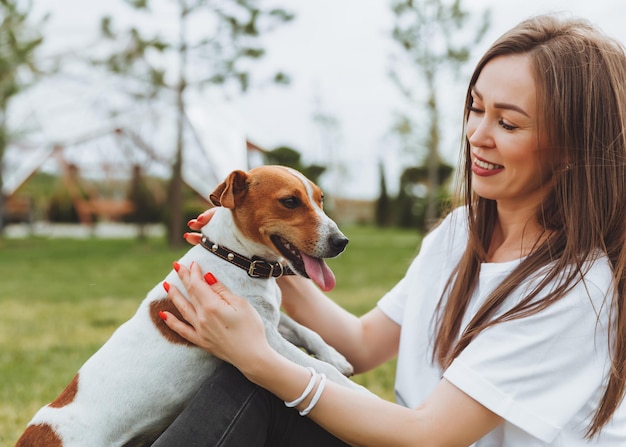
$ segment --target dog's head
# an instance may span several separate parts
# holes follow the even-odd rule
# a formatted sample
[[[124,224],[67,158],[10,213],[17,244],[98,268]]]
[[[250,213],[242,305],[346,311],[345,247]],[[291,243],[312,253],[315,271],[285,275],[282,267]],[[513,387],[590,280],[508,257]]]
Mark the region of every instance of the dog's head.
[[[335,277],[323,259],[338,256],[346,247],[348,240],[333,221],[323,212],[323,195],[321,189],[298,171],[281,166],[261,166],[246,172],[238,170],[231,173],[210,195],[211,203],[230,209],[235,223],[245,237],[269,247],[278,255],[284,258],[293,270],[301,275],[310,277],[322,290],[331,290],[335,284]]]

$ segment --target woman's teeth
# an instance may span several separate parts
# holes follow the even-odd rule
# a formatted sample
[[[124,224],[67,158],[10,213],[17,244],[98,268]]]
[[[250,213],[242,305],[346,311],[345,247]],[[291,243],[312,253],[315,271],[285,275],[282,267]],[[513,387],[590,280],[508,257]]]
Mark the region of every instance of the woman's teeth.
[[[475,158],[474,163],[481,168],[488,170],[502,169],[503,167],[504,166],[489,163]]]

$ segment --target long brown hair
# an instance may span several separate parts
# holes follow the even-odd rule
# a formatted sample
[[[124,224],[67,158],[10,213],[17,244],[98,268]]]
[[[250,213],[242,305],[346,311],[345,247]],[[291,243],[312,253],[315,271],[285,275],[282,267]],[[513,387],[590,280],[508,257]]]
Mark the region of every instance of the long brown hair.
[[[596,436],[609,420],[624,397],[626,386],[626,310],[623,305],[626,294],[626,115],[626,55],[622,45],[606,36],[582,19],[563,19],[552,14],[526,19],[495,42],[478,63],[471,79],[466,98],[465,123],[472,103],[470,92],[483,68],[493,58],[504,55],[522,54],[529,55],[537,88],[538,112],[549,149],[561,163],[556,165],[552,179],[554,186],[536,212],[536,219],[544,231],[543,237],[527,256],[491,294],[461,333],[461,323],[487,253],[497,217],[496,201],[480,198],[472,192],[470,146],[466,138],[461,156],[459,196],[468,208],[469,241],[463,256],[449,280],[439,304],[433,358],[445,369],[480,332],[493,325],[534,314],[556,302],[582,280],[592,260],[602,253],[607,254],[613,269],[615,291],[610,304],[612,313],[611,340],[612,367],[604,394],[587,432],[588,437]],[[547,272],[535,288],[510,310],[496,317],[496,312],[512,292],[526,279],[542,269]]]

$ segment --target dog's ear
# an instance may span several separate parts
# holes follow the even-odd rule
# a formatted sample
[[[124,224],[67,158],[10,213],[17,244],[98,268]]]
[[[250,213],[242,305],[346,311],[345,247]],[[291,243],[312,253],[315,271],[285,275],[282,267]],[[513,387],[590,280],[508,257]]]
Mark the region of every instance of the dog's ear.
[[[231,209],[235,208],[237,202],[237,198],[242,196],[248,189],[247,179],[248,175],[245,171],[237,170],[230,173],[226,180],[216,187],[216,189],[210,194],[209,198],[212,204],[216,206],[220,206]]]

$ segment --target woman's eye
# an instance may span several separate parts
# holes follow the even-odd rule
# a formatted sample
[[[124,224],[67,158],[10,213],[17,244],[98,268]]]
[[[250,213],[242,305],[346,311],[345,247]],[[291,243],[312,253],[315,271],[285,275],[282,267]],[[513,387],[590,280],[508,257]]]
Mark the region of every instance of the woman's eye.
[[[299,199],[295,196],[291,196],[283,199],[279,199],[282,204],[282,205],[289,209],[293,209],[298,207],[301,203]]]
[[[502,119],[500,119],[498,123],[500,126],[506,130],[511,131],[517,129],[517,126],[511,125],[507,123]]]
[[[467,107],[468,111],[472,113],[476,113],[479,114],[484,113],[483,110],[480,109],[474,106],[471,105]]]

